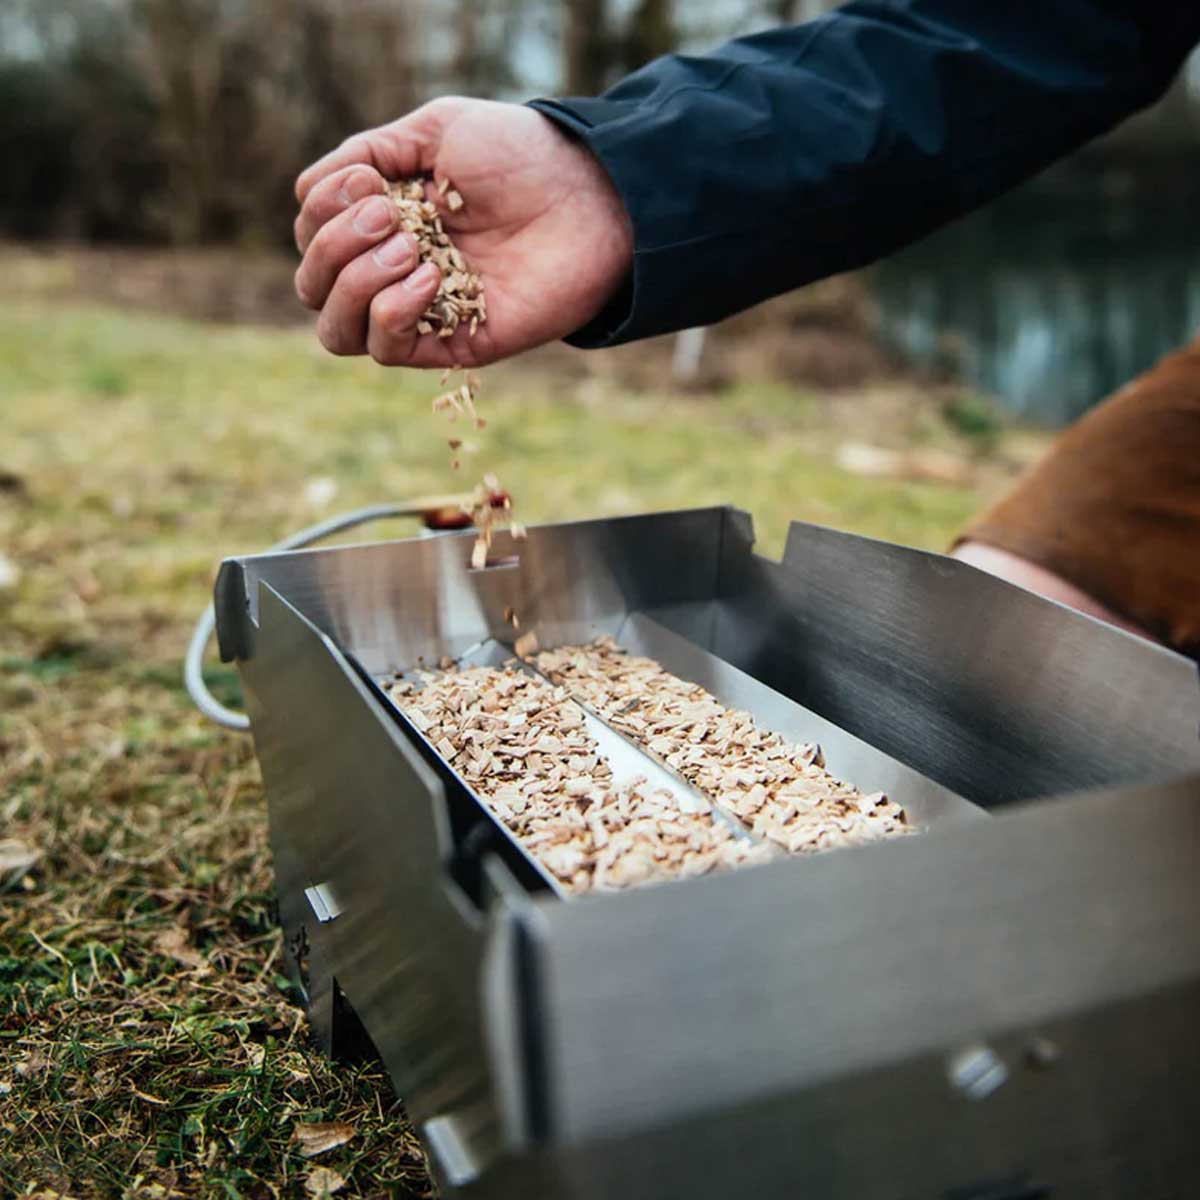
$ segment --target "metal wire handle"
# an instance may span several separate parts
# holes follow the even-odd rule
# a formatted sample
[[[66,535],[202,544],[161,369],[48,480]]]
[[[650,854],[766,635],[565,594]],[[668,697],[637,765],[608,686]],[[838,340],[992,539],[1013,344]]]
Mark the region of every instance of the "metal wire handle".
[[[222,727],[241,732],[249,732],[250,722],[246,714],[231,709],[217,701],[208,688],[203,678],[203,662],[205,651],[215,629],[215,610],[211,603],[195,626],[184,660],[183,679],[189,696],[202,714]],[[369,506],[334,516],[297,532],[269,547],[267,553],[299,549],[345,530],[378,520],[396,517],[417,515],[423,510],[410,501]]]

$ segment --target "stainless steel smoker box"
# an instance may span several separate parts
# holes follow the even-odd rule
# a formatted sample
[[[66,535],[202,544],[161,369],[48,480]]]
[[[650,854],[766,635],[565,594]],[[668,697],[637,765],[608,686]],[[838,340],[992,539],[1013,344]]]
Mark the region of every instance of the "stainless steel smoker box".
[[[499,547],[515,564],[471,572],[470,534],[227,559],[215,587],[221,656],[239,664],[268,795],[280,910],[288,953],[319,1035],[331,1053],[360,1023],[381,1055],[447,1189],[478,1196],[667,1197],[789,1196],[963,1200],[1200,1195],[1200,686],[1193,662],[939,556],[795,523],[780,563],[754,554],[751,518],[732,508],[711,509],[533,528],[526,542]],[[383,690],[395,671],[446,657],[504,655],[508,606],[550,646],[610,633],[786,733],[821,741],[832,770],[865,787],[885,786],[924,829],[922,836],[618,893],[565,899],[409,723]]]

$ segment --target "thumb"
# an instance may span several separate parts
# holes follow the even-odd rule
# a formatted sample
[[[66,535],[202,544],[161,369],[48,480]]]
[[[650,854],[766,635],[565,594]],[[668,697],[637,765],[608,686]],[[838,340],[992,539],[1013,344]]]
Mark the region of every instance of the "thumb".
[[[459,101],[443,99],[434,101],[391,123],[353,135],[302,172],[296,181],[295,192],[298,202],[303,204],[309,193],[317,184],[335,172],[353,164],[365,164],[373,167],[387,180],[406,178],[432,171],[444,126],[461,105]]]

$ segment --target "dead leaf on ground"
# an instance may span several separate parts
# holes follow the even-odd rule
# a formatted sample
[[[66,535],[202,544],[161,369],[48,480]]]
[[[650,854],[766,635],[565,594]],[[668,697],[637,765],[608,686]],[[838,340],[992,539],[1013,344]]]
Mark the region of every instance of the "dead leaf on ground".
[[[15,588],[21,579],[21,571],[15,562],[4,554],[0,553],[0,590]]]
[[[347,1181],[342,1175],[330,1168],[323,1166],[317,1166],[311,1169],[305,1178],[305,1188],[310,1196],[319,1197],[330,1196],[344,1188]]]
[[[966,486],[971,483],[974,471],[972,462],[963,456],[933,449],[909,449],[904,451],[855,442],[848,442],[838,447],[835,457],[838,466],[852,475],[868,478],[887,478],[944,484],[954,486]]]
[[[0,839],[0,890],[13,885],[27,873],[37,862],[41,855],[39,851],[16,839]]]
[[[17,1075],[27,1079],[43,1073],[52,1065],[52,1060],[47,1056],[39,1051],[33,1051],[14,1067]]]
[[[357,1131],[354,1125],[343,1122],[323,1122],[321,1123],[297,1123],[293,1131],[292,1140],[299,1143],[299,1153],[306,1158],[312,1158],[346,1143],[354,1137]]]
[[[155,936],[154,945],[157,952],[165,956],[174,958],[179,962],[194,969],[208,969],[208,964],[203,955],[191,945],[186,930],[178,925]]]

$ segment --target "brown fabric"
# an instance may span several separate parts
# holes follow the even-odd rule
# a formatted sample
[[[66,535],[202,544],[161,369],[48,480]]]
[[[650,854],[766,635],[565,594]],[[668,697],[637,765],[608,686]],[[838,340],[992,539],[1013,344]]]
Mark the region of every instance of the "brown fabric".
[[[984,542],[1031,560],[1077,586],[1114,611],[1192,657],[1200,656],[1200,342],[1198,338],[1086,415],[1059,438],[1044,459],[1016,484],[1015,488],[970,525],[959,539]]]

